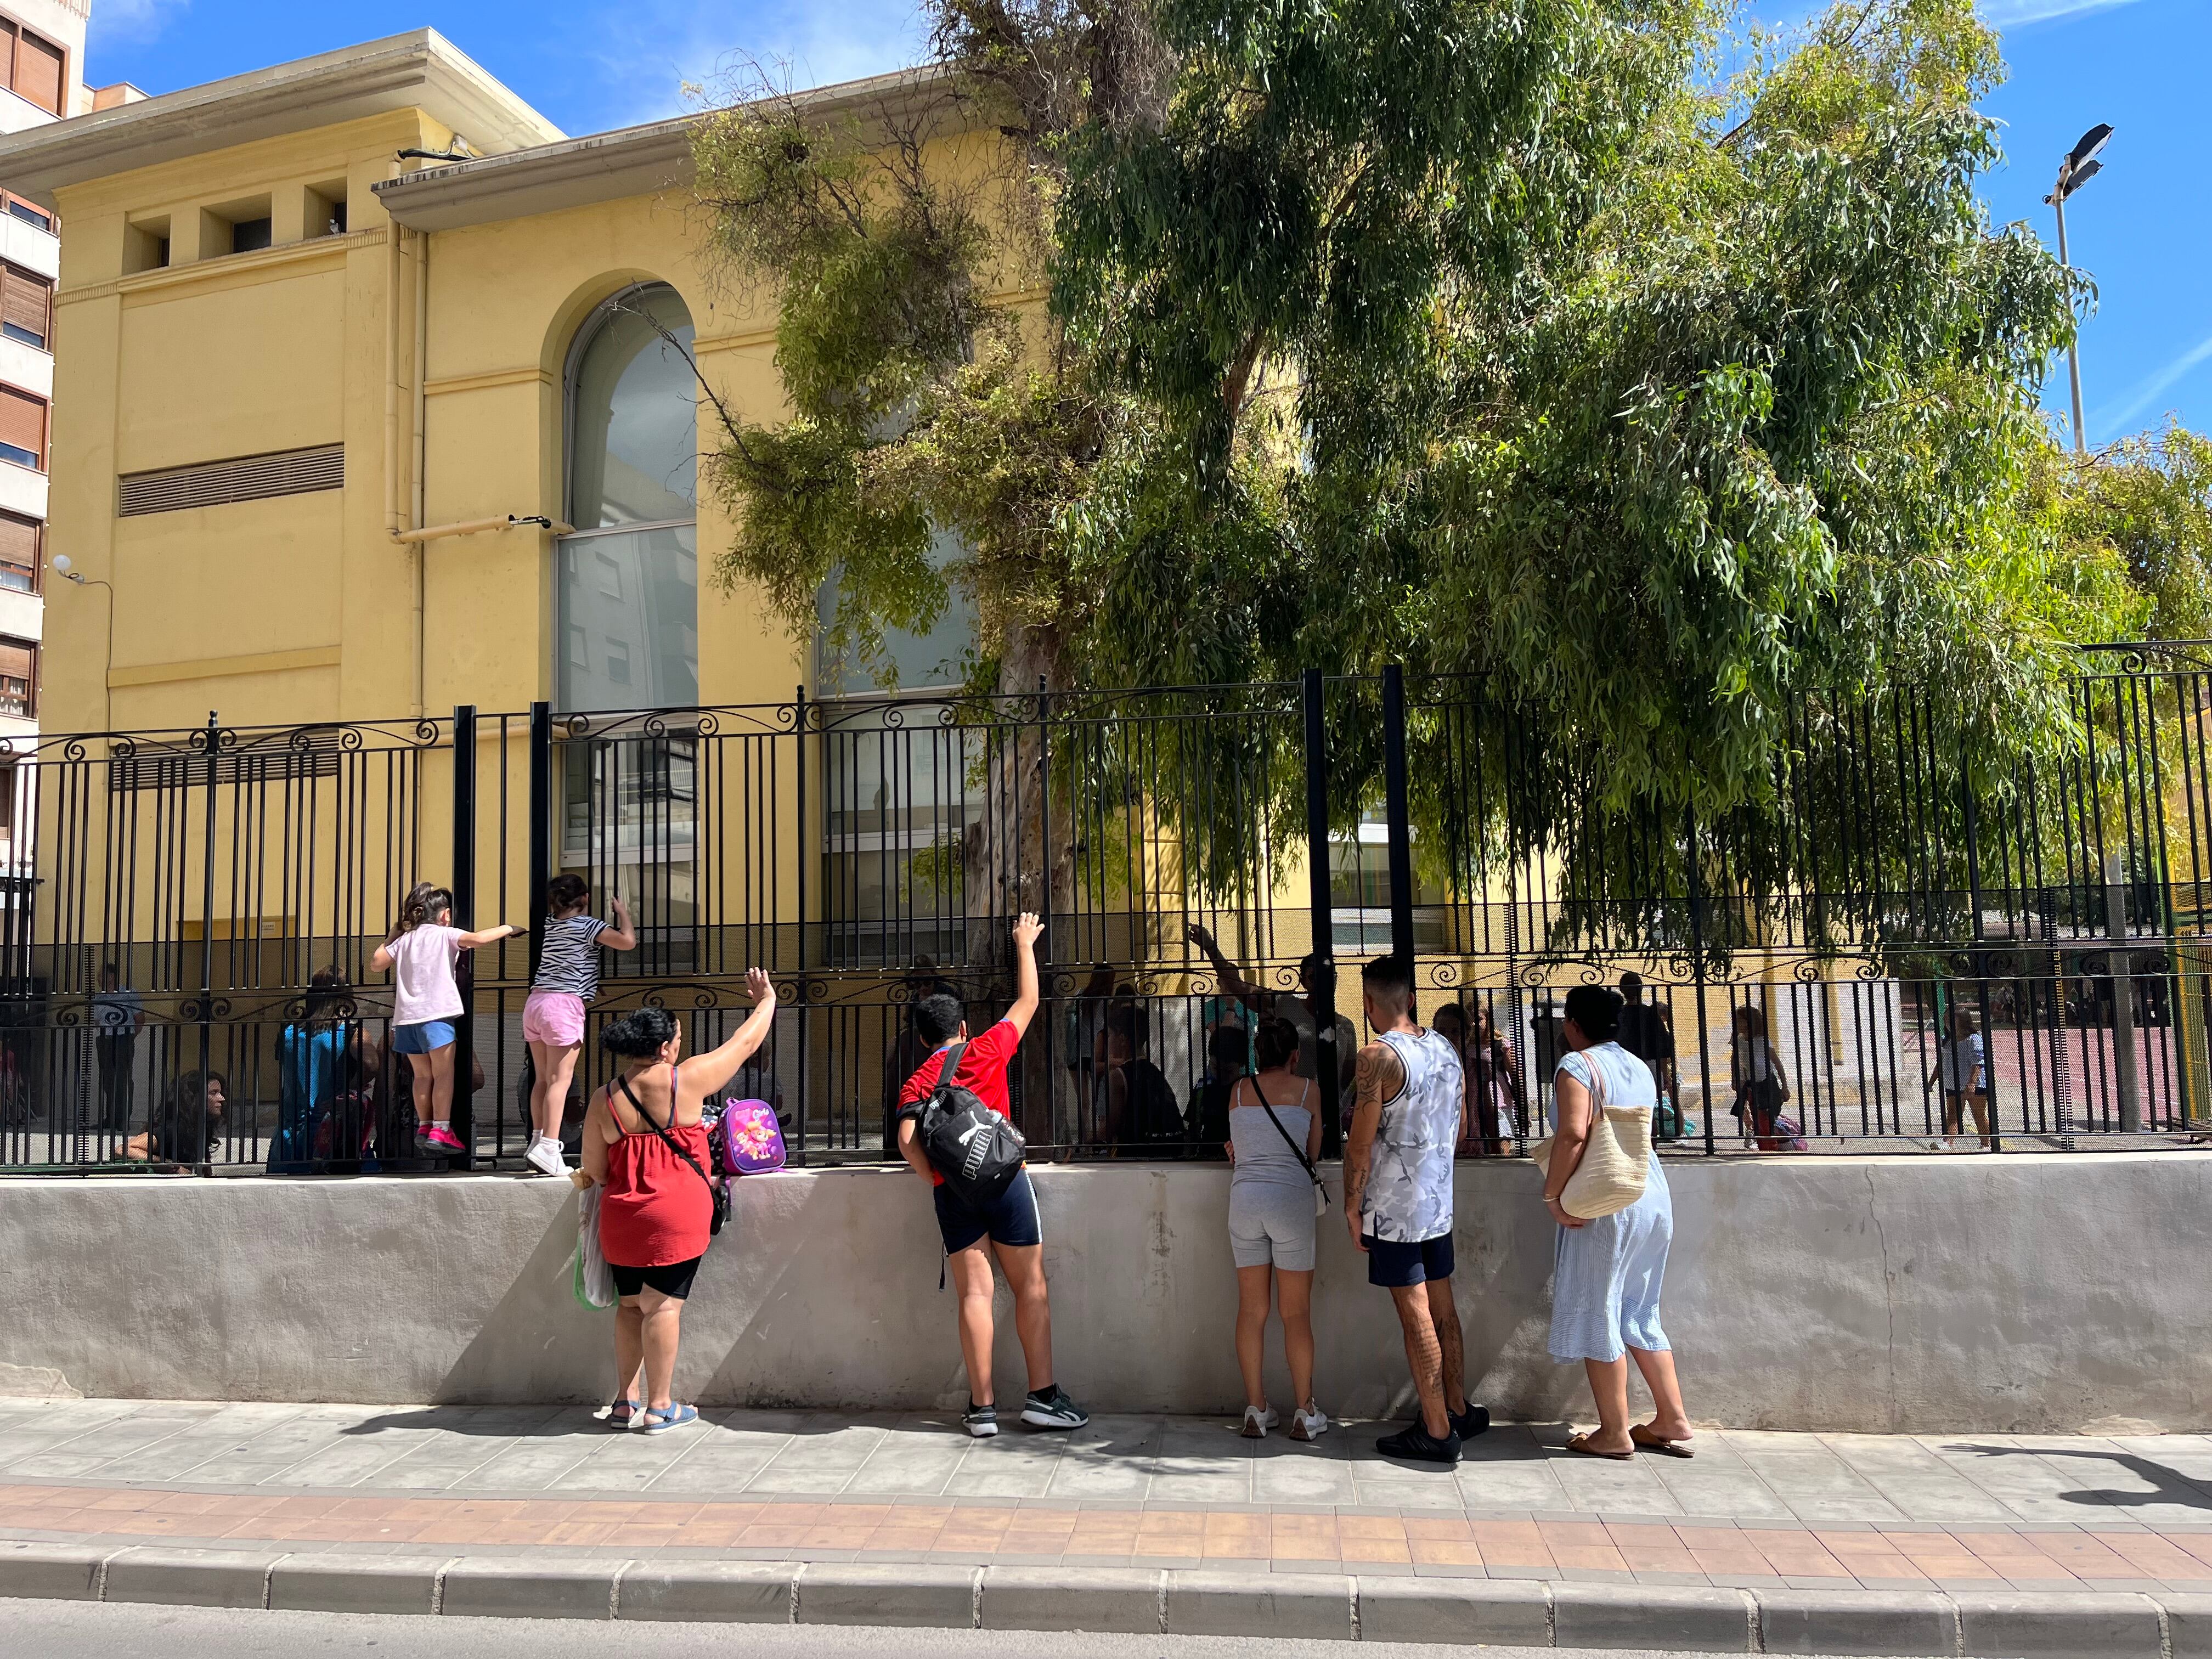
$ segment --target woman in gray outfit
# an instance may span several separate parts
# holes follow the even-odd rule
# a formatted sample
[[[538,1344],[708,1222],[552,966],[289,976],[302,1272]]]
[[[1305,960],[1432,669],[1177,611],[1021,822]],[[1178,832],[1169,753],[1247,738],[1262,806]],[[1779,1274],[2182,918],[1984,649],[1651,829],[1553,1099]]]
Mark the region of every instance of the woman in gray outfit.
[[[1267,1400],[1262,1376],[1263,1344],[1273,1280],[1283,1323],[1285,1356],[1294,1388],[1291,1438],[1310,1442],[1328,1429],[1328,1420],[1314,1402],[1311,1386],[1315,1348],[1310,1315],[1311,1288],[1316,1262],[1316,1177],[1311,1170],[1322,1138],[1322,1121],[1311,1097],[1312,1080],[1298,1076],[1299,1041],[1297,1028],[1285,1018],[1270,1016],[1260,1021],[1255,1036],[1258,1075],[1239,1079],[1230,1098],[1228,1154],[1232,1162],[1228,1222],[1240,1293],[1234,1343],[1248,1400],[1241,1433],[1260,1438],[1282,1420]]]

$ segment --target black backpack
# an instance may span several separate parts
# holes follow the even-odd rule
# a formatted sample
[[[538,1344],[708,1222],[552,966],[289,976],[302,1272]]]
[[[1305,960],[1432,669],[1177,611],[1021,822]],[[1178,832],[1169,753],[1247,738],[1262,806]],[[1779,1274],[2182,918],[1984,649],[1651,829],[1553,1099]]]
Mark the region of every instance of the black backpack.
[[[1026,1146],[1010,1121],[986,1106],[976,1095],[954,1080],[967,1044],[963,1042],[947,1049],[936,1085],[919,1114],[916,1132],[927,1158],[957,1198],[979,1213],[1006,1194],[1022,1168]]]

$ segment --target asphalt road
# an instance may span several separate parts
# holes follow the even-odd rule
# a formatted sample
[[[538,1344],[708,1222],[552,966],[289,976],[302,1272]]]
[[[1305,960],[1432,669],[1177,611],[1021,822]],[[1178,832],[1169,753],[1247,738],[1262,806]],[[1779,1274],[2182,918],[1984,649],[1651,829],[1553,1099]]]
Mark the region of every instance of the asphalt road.
[[[842,1627],[626,1624],[614,1631],[605,1623],[258,1612],[0,1599],[0,1621],[7,1651],[56,1659],[320,1659],[322,1656],[369,1655],[383,1659],[506,1659],[526,1643],[532,1659],[1438,1659],[1445,1654],[1478,1652],[1490,1659],[1599,1659],[1590,1651],[1268,1640],[1233,1638],[1158,1638]],[[1682,1656],[1615,1650],[1601,1659],[1682,1659]]]

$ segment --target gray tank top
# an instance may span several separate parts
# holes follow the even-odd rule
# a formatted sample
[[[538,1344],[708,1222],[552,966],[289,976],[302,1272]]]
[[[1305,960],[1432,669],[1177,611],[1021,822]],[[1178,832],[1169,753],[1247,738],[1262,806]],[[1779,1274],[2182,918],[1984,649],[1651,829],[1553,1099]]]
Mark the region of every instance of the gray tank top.
[[[1231,1100],[1255,1103],[1232,1104],[1228,1116],[1235,1160],[1231,1177],[1231,1188],[1262,1185],[1306,1188],[1311,1183],[1303,1164],[1269,1119],[1267,1110],[1260,1105],[1257,1080],[1248,1078],[1240,1082]],[[1301,1151],[1305,1146],[1313,1117],[1307,1103],[1312,1085],[1308,1080],[1297,1104],[1274,1106],[1273,1114]]]

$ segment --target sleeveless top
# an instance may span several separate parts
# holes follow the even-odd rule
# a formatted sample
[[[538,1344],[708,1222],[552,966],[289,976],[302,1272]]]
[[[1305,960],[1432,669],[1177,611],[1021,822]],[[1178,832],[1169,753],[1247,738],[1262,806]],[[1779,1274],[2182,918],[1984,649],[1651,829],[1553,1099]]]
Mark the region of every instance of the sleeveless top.
[[[1231,1188],[1285,1187],[1302,1191],[1312,1184],[1303,1164],[1269,1119],[1268,1111],[1260,1104],[1257,1079],[1242,1079],[1231,1097],[1232,1103],[1228,1112],[1229,1138],[1235,1152]],[[1313,1118],[1306,1103],[1312,1088],[1309,1080],[1296,1103],[1273,1106],[1273,1116],[1302,1151],[1305,1146]]]
[[[705,1255],[710,1240],[714,1202],[708,1183],[649,1127],[630,1133],[625,1127],[623,1138],[609,1147],[607,1176],[600,1208],[601,1245],[608,1262],[627,1267],[650,1267],[684,1263]],[[670,1134],[711,1175],[710,1148],[705,1124],[668,1127]],[[671,1066],[672,1103],[676,1087],[675,1066]]]
[[[1392,1048],[1405,1073],[1404,1085],[1383,1107],[1374,1145],[1370,1176],[1363,1197],[1363,1218],[1366,1232],[1378,1241],[1418,1243],[1448,1234],[1453,1230],[1453,1162],[1465,1094],[1461,1058],[1448,1042],[1431,1030],[1413,1033],[1388,1032],[1379,1039]]]

